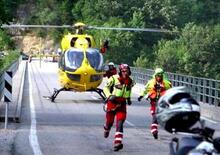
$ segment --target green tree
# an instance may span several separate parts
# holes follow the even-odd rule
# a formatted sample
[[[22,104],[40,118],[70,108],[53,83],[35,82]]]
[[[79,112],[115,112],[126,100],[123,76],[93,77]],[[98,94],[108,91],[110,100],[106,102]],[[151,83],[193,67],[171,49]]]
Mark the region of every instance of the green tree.
[[[166,71],[173,72],[177,72],[181,73],[184,69],[184,64],[181,60],[184,55],[185,52],[186,54],[187,49],[186,49],[184,44],[182,44],[182,42],[177,39],[178,40],[171,41],[167,41],[163,40],[159,42],[157,47],[155,49],[156,53],[155,54],[156,59],[154,65],[155,66],[160,66],[166,70]]]
[[[5,4],[3,0],[0,0],[0,24],[5,23],[8,19],[7,12],[6,14],[5,8]]]
[[[149,69],[150,65],[149,67],[149,62],[150,62],[144,54],[142,55],[136,59],[137,60],[133,62],[134,66],[136,67],[147,68],[148,67]]]
[[[220,2],[217,0],[211,0],[207,1],[203,0],[153,0],[122,0],[124,1],[116,0],[65,0],[61,1],[55,0],[38,0],[36,3],[36,12],[33,13],[30,23],[41,24],[72,24],[76,22],[83,22],[88,25],[112,27],[158,28],[171,29],[179,29],[180,33],[176,35],[163,33],[141,32],[132,32],[105,30],[88,30],[87,33],[94,35],[98,48],[101,40],[109,39],[110,47],[106,54],[104,55],[105,59],[119,63],[123,63],[133,64],[138,66],[142,65],[146,67],[152,68],[159,65],[164,67],[168,71],[208,77],[218,77],[219,40],[219,26],[216,24],[220,23]],[[54,39],[59,40],[65,30],[46,30],[45,35],[51,35]],[[150,62],[145,64],[146,60]]]
[[[192,75],[197,76],[212,78],[219,78],[219,73],[220,59],[219,55],[220,43],[220,29],[219,25],[213,26],[207,27],[209,26],[197,26],[191,23],[186,25],[181,34],[179,38],[173,41],[163,41],[158,44],[156,51],[156,56],[155,65],[160,65],[166,69],[171,72],[179,72]]]
[[[185,43],[186,41],[186,47],[188,48],[188,52],[184,59],[185,63],[185,70],[189,73],[197,76],[210,77],[215,78],[219,73],[219,69],[220,61],[219,54],[220,44],[219,25],[215,26],[209,26],[211,27],[205,26],[205,27],[193,25],[194,24],[188,24],[184,30],[183,29],[182,38]]]
[[[13,49],[14,48],[14,44],[10,37],[4,32],[6,31],[0,30],[0,50],[4,50]]]

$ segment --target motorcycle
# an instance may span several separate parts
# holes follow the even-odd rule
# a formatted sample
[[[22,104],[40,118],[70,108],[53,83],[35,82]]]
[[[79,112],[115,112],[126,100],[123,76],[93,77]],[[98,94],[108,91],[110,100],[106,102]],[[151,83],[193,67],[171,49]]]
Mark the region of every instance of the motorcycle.
[[[169,142],[170,155],[207,155],[220,154],[220,137],[216,138],[213,138],[213,137],[215,130],[211,128],[205,126],[205,122],[204,120],[200,120],[201,127],[199,127],[193,128],[187,131],[178,133],[174,131],[173,134],[175,135],[173,139],[172,137],[170,144]],[[177,137],[177,133],[178,134],[183,136],[180,138]]]
[[[160,97],[157,103],[157,108],[156,115],[158,122],[165,130],[173,135],[173,137],[169,144],[170,155],[207,155],[220,154],[220,137],[216,138],[213,137],[215,130],[205,125],[205,120],[201,120],[200,115],[200,106],[198,102],[192,97],[185,87],[174,87],[166,91],[164,95]]]

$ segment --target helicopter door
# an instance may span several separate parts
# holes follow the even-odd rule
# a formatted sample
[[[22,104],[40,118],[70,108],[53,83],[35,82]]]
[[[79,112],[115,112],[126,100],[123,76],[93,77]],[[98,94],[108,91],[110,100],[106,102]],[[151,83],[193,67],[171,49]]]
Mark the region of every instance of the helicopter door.
[[[103,58],[102,53],[101,55],[98,49],[90,48],[88,50],[87,48],[86,56],[91,66],[97,71],[101,71],[102,69],[103,62]]]
[[[77,70],[81,65],[84,57],[83,52],[82,50],[74,48],[72,48],[68,49],[65,53],[65,66],[66,64],[65,69],[68,71],[73,72]]]

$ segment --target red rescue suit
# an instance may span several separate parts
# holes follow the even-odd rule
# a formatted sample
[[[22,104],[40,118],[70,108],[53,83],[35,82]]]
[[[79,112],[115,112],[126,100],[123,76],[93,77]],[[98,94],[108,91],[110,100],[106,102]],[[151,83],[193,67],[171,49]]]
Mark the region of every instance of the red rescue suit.
[[[114,67],[111,68],[107,71],[106,72],[104,75],[104,77],[110,78],[112,76],[117,74],[117,69]]]
[[[108,98],[106,102],[106,119],[104,127],[104,136],[106,139],[109,135],[110,130],[113,125],[115,117],[116,117],[116,130],[114,143],[116,150],[118,146],[122,146],[123,132],[123,125],[126,118],[126,112],[127,114],[126,108],[126,104],[131,104],[130,98],[131,90],[134,84],[133,80],[128,76],[127,78],[123,78],[118,75],[114,75],[108,79],[107,85],[103,89],[105,94]],[[111,92],[111,90],[113,86],[113,90]]]
[[[171,88],[172,86],[170,82],[171,81],[165,80],[160,81],[162,82],[157,82],[156,79],[152,79],[150,80],[149,80],[145,87],[145,89],[142,93],[138,100],[140,101],[143,96],[147,95],[147,97],[148,99],[149,97],[151,106],[150,105],[150,110],[152,117],[151,132],[153,135],[155,139],[157,139],[158,129],[158,123],[156,117],[156,102],[158,101],[159,97],[163,95],[167,89]]]

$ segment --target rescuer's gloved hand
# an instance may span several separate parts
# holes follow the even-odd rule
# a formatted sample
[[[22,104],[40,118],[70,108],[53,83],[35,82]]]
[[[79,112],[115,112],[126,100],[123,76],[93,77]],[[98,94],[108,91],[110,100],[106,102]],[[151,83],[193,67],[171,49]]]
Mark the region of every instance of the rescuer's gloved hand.
[[[157,82],[154,86],[155,89],[158,90],[162,88],[162,85],[158,83]]]
[[[142,101],[141,100],[143,97],[144,96],[139,96],[138,99],[138,101]]]
[[[114,95],[110,95],[108,98],[109,101],[114,101],[116,98],[116,96]]]
[[[107,111],[107,104],[104,104],[103,107],[103,109],[106,113]]]
[[[126,98],[128,99],[126,100],[128,105],[131,105],[132,103],[130,98]]]

